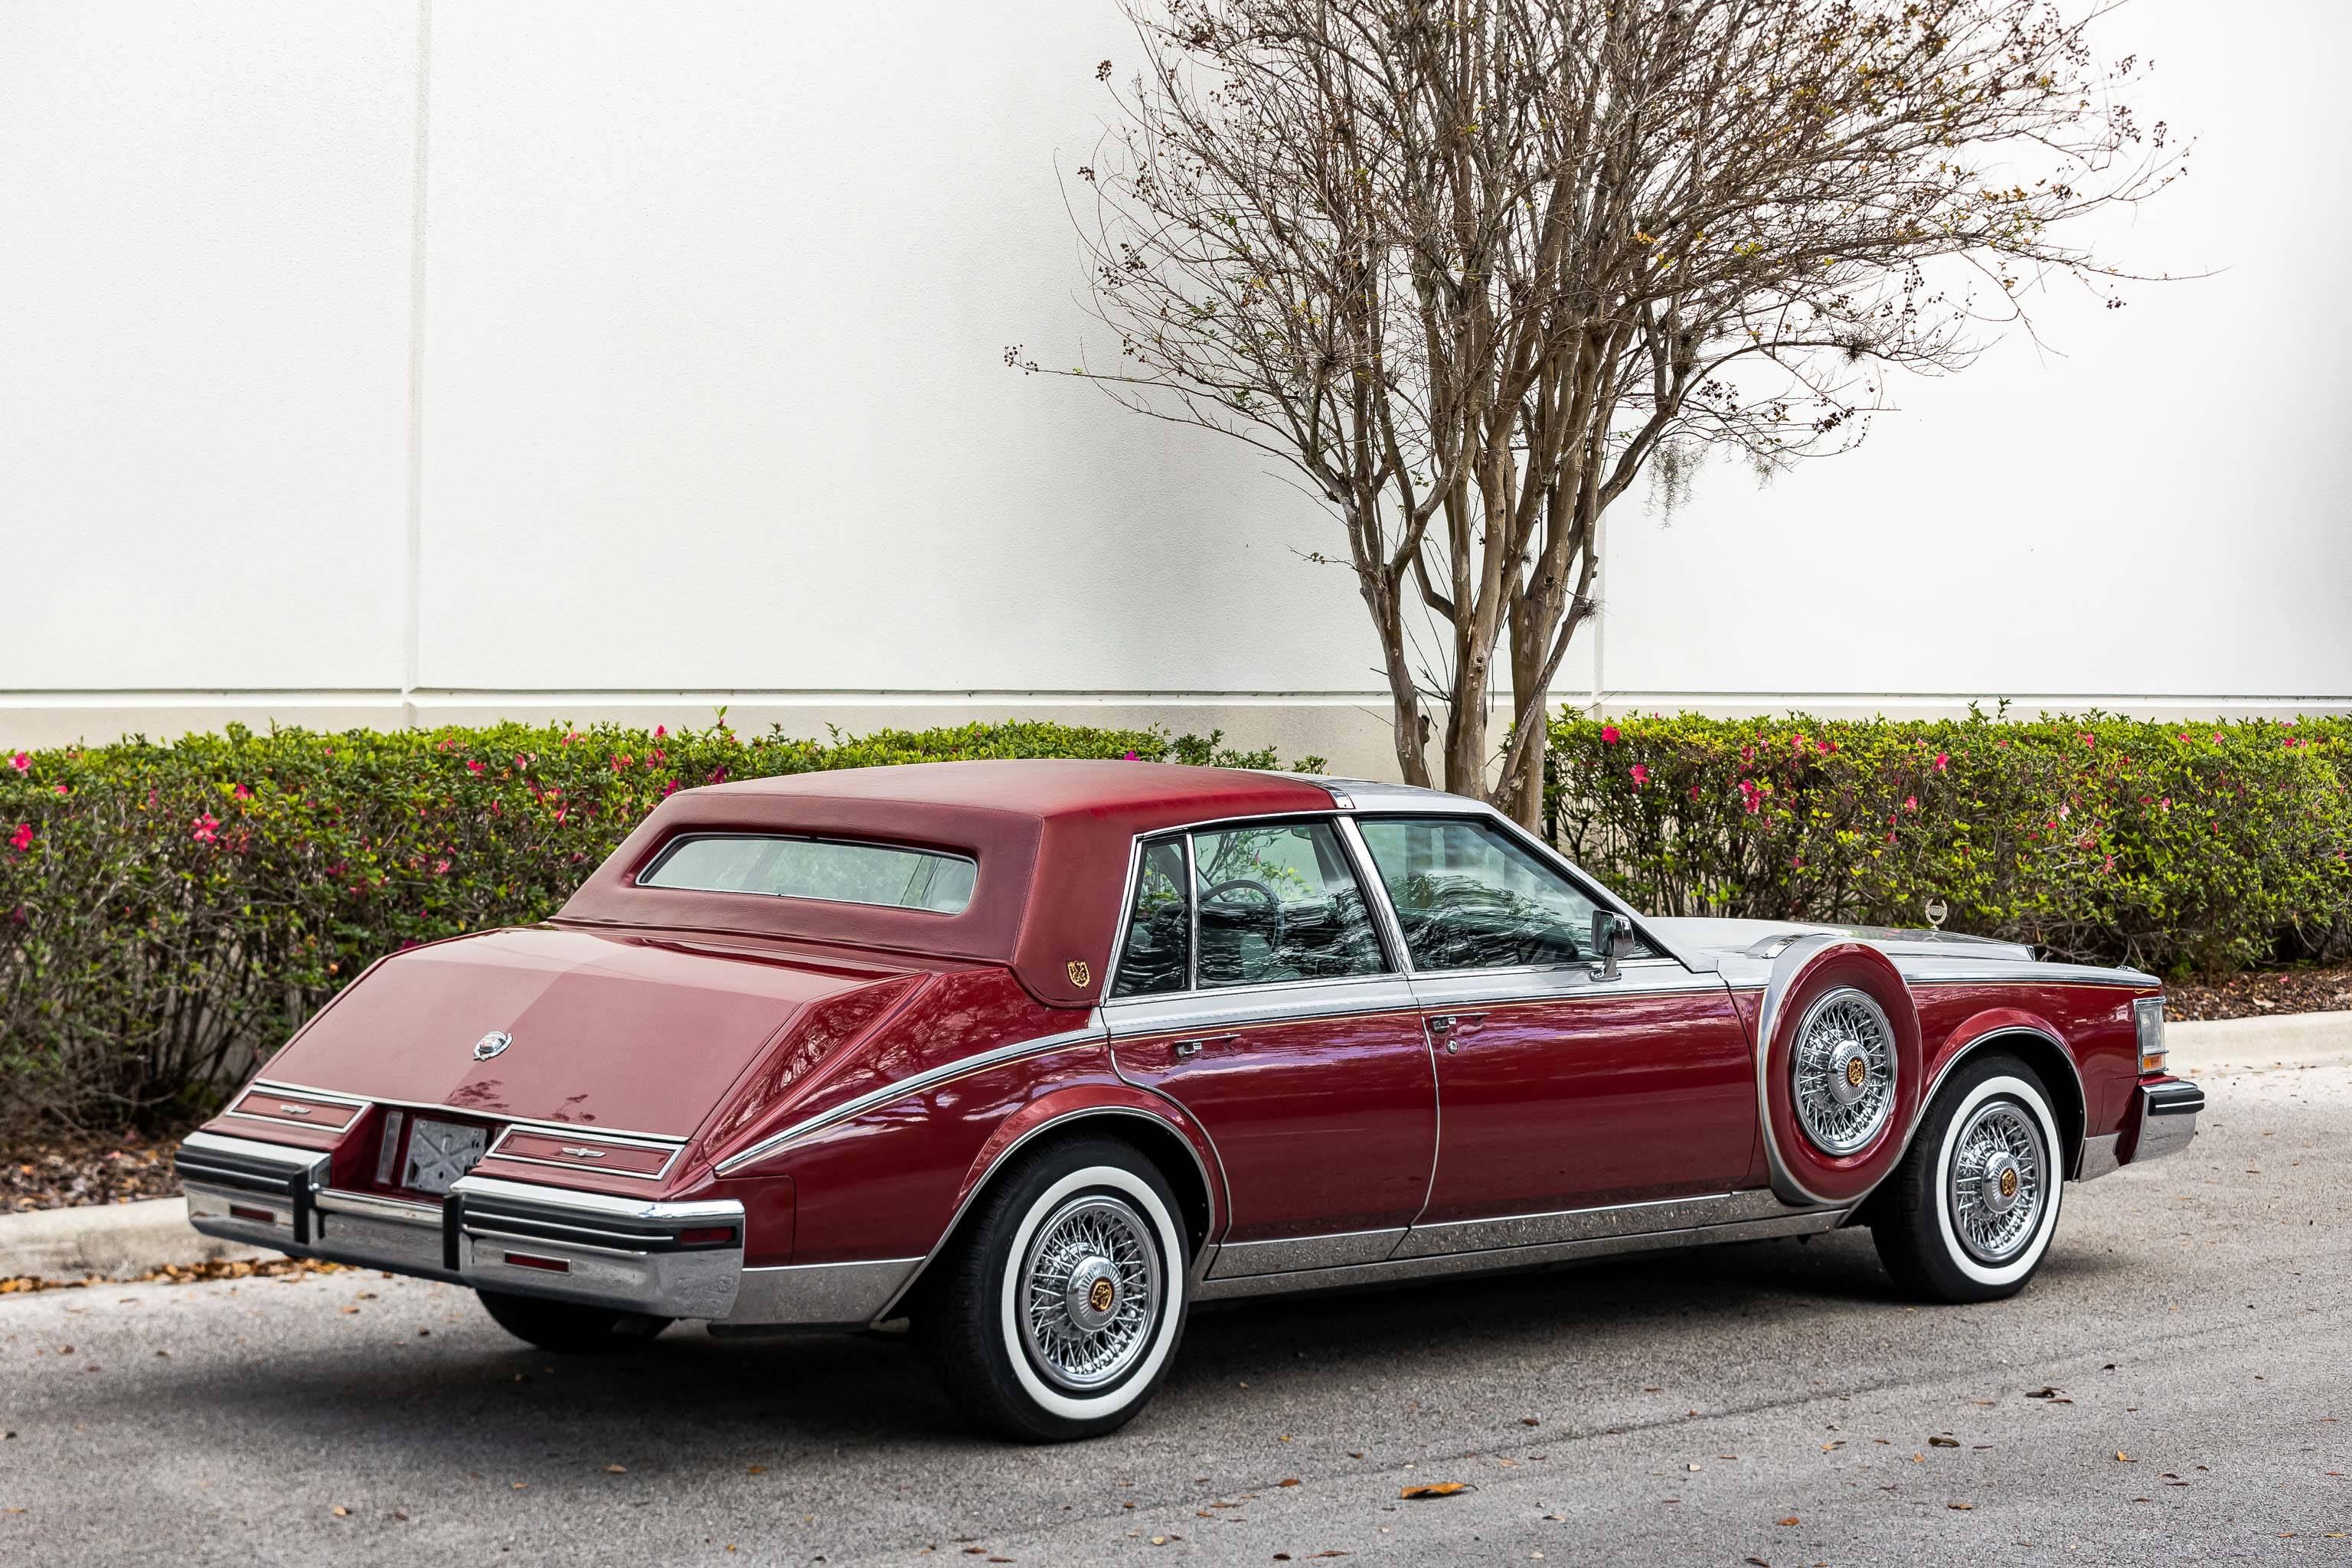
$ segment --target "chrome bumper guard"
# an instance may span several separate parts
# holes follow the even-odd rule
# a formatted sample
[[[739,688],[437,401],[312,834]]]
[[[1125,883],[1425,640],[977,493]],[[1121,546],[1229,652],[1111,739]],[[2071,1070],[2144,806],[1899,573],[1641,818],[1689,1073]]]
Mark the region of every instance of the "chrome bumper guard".
[[[2205,1108],[2206,1097],[2200,1086],[2184,1080],[2138,1086],[2136,1092],[2137,1131],[2129,1159],[2131,1164],[2173,1153],[2188,1146],[2195,1136],[2198,1114]]]
[[[205,1234],[268,1247],[289,1254],[436,1279],[482,1289],[592,1304],[672,1318],[724,1319],[733,1308],[744,1270],[744,1210],[733,1200],[664,1203],[469,1175],[459,1179],[441,1205],[330,1189],[327,1153],[198,1131],[185,1139],[176,1158],[193,1226]]]

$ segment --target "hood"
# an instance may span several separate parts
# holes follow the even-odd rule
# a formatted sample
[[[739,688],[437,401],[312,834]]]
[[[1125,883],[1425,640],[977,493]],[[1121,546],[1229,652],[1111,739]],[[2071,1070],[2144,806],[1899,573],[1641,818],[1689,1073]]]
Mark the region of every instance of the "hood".
[[[1695,918],[1644,919],[1643,923],[1670,943],[1690,951],[1765,959],[1774,958],[1781,947],[1808,935],[1833,935],[1868,942],[1891,954],[2032,962],[2033,952],[2024,945],[1948,931],[1737,919]]]
[[[902,978],[903,972],[736,943],[542,926],[499,931],[406,951],[381,962],[342,993],[263,1070],[269,1080],[369,1098],[603,1129],[689,1137],[797,1016],[830,997]],[[511,1039],[488,1059],[477,1059],[474,1047],[495,1031]]]

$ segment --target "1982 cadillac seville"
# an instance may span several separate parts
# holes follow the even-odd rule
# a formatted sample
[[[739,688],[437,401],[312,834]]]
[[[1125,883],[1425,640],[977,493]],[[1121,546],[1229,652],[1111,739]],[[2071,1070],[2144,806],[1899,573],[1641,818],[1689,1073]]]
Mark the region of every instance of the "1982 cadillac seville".
[[[498,1322],[534,1345],[578,1352],[638,1342],[681,1318],[725,1333],[911,1325],[961,1404],[992,1426],[1030,1440],[1087,1436],[1128,1420],[1165,1376],[1192,1303],[1866,1226],[1895,1279],[1924,1300],[1977,1301],[2018,1291],[2049,1248],[2065,1185],[2180,1149],[2193,1135],[2202,1091],[2166,1074],[2161,987],[2149,974],[2037,962],[2026,948],[1952,935],[1644,917],[1483,805],[1397,785],[1134,763],[983,762],[826,773],[681,792],[658,807],[550,921],[429,944],[382,960],[314,1018],[177,1157],[194,1223],[206,1234],[473,1287]]]

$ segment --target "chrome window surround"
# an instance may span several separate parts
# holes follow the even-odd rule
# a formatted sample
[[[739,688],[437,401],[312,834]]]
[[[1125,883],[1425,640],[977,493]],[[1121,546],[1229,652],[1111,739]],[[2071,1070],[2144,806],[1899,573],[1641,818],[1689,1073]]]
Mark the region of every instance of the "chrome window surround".
[[[1185,850],[1188,901],[1197,875],[1192,865],[1192,836],[1197,832],[1301,821],[1334,822],[1375,922],[1391,973],[1405,976],[1547,974],[1585,971],[1587,963],[1504,966],[1472,970],[1417,971],[1413,966],[1384,882],[1357,826],[1360,820],[1396,820],[1449,816],[1474,817],[1499,829],[1520,848],[1565,879],[1598,908],[1620,913],[1633,922],[1638,937],[1655,956],[1625,960],[1620,968],[1669,965],[1695,973],[1713,975],[1716,964],[1679,950],[1650,931],[1637,912],[1543,842],[1485,804],[1432,794],[1429,799],[1444,805],[1396,804],[1368,811],[1360,805],[1330,813],[1288,813],[1259,817],[1213,818],[1151,831],[1131,841],[1128,872],[1110,949],[1112,973],[1102,993],[1106,1010],[1181,995],[1252,994],[1322,981],[1288,981],[1203,989],[1198,985],[1198,910],[1193,905],[1186,990],[1121,998],[1115,995],[1118,963],[1123,954],[1145,845],[1181,836]],[[1341,979],[1362,980],[1378,976],[1349,976]]]

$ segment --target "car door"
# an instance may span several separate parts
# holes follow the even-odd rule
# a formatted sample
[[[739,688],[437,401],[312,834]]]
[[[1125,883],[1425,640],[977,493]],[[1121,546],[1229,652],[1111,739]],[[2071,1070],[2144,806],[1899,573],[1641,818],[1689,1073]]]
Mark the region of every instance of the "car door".
[[[1334,823],[1319,817],[1223,826],[1146,840],[1139,847],[1118,964],[1102,1005],[1121,1076],[1173,1098],[1198,1120],[1214,1145],[1228,1189],[1230,1224],[1213,1272],[1220,1277],[1374,1261],[1389,1255],[1426,1201],[1437,1139],[1433,1064],[1417,1005]]]
[[[1612,980],[1598,977],[1588,952],[1594,899],[1496,822],[1474,816],[1360,819],[1356,826],[1382,882],[1412,966],[1412,984],[1432,1037],[1440,1101],[1440,1151],[1429,1201],[1402,1255],[1557,1240],[1582,1234],[1590,1210],[1725,1193],[1748,1173],[1756,1138],[1753,1056],[1723,981],[1637,945]]]

